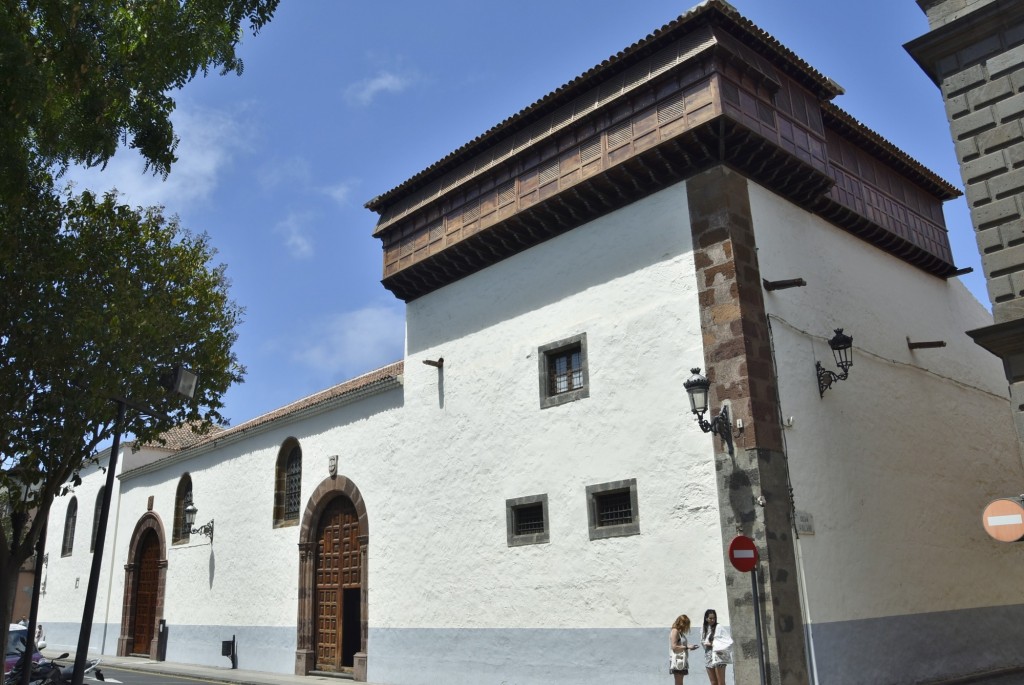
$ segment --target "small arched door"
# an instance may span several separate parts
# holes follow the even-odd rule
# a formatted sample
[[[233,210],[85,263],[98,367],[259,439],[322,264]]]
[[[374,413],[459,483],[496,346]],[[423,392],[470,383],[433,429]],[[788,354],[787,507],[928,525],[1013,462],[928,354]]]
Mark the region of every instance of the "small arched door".
[[[159,594],[159,576],[160,544],[157,534],[152,530],[148,530],[143,535],[137,555],[137,577],[134,601],[134,627],[131,653],[148,656],[154,635],[156,619],[157,601]]]
[[[333,672],[353,667],[355,654],[360,650],[361,557],[359,539],[359,521],[355,506],[348,497],[341,495],[330,502],[320,518],[317,535],[315,583],[316,670]]]

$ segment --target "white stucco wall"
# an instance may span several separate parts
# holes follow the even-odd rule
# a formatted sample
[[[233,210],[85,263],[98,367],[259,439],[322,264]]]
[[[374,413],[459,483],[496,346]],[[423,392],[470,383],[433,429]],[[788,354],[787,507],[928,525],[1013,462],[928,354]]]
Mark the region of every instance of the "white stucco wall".
[[[371,644],[403,645],[450,682],[475,682],[458,678],[458,664],[491,662],[513,682],[532,682],[544,676],[541,662],[575,671],[558,677],[586,681],[588,660],[607,658],[606,677],[622,672],[633,682],[664,681],[663,653],[670,623],[681,612],[699,622],[704,609],[714,606],[727,621],[712,443],[691,421],[682,382],[703,357],[685,187],[682,183],[565,234],[408,304],[405,429],[418,448],[406,451],[402,470],[416,479],[374,514],[420,542],[398,535],[371,539]],[[591,396],[561,406],[540,410],[537,347],[583,333],[587,335]],[[641,535],[593,541],[589,540],[585,486],[636,478]],[[506,546],[505,500],[547,493],[551,542],[523,547]],[[391,658],[370,657],[370,681],[397,682],[403,651],[384,651]],[[611,642],[603,655],[595,636],[629,640],[628,631],[639,631],[655,653],[632,654]],[[442,374],[421,360],[445,358]]]
[[[339,455],[339,471],[364,488],[379,491],[388,486],[388,474],[376,468],[384,453],[395,450],[396,422],[403,401],[400,387],[302,420],[278,422],[252,436],[178,464],[127,480],[124,487],[123,518],[128,529],[118,555],[126,560],[131,529],[145,512],[149,495],[155,498],[154,510],[162,520],[168,544],[168,563],[164,615],[170,630],[167,659],[171,661],[229,664],[220,653],[220,642],[238,636],[239,668],[285,672],[294,670],[299,577],[299,525],[273,528],[273,513],[275,468],[280,448],[289,437],[298,439],[303,455],[302,490],[303,501],[328,475],[328,456]],[[195,527],[213,519],[216,527],[212,545],[206,536],[192,534],[187,544],[170,544],[176,489],[182,473],[190,474],[197,513]],[[123,595],[123,574],[114,581],[114,594]]]
[[[76,649],[93,558],[90,550],[98,497],[107,480],[109,448],[97,455],[97,463],[88,465],[80,471],[82,482],[67,495],[55,499],[51,508],[47,533],[47,563],[44,567],[38,621],[43,624],[48,644],[51,649]],[[102,570],[98,584],[90,646],[97,651],[113,652],[116,648],[117,633],[116,626],[120,621],[121,595],[111,593],[111,570],[124,567],[118,552],[123,536],[131,533],[121,525],[120,495],[121,483],[117,477],[113,483],[109,516],[105,536]],[[147,447],[133,453],[134,443],[122,443],[115,471],[121,473],[126,459],[166,457],[167,451]],[[77,516],[73,547],[70,556],[61,555],[67,512],[73,496],[77,502]]]
[[[1017,575],[1019,550],[986,537],[980,514],[990,500],[1024,492],[1024,480],[1008,404],[1005,379],[999,360],[975,344],[964,332],[990,323],[990,316],[959,281],[934,278],[805,212],[751,182],[750,194],[762,276],[771,280],[803,277],[808,286],[764,293],[773,336],[782,415],[793,420],[785,435],[796,508],[813,515],[814,533],[797,540],[807,612],[814,634],[822,682],[840,682],[844,671],[852,682],[900,682],[897,665],[877,681],[865,674],[857,646],[881,653],[893,652],[884,643],[887,630],[915,636],[924,643],[912,661],[895,654],[896,661],[934,668],[937,675],[961,672],[955,660],[979,649],[936,633],[968,617],[943,613],[1023,603]],[[814,371],[815,360],[837,372],[827,341],[838,326],[854,338],[851,375],[819,397]],[[946,348],[908,350],[907,339],[946,342]],[[841,663],[840,653],[855,661]]]

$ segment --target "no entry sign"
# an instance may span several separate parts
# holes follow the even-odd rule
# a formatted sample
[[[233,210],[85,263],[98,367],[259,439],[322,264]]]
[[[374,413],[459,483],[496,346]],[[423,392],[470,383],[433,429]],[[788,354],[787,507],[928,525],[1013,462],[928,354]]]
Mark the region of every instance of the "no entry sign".
[[[740,572],[750,572],[756,567],[759,560],[759,556],[757,548],[754,542],[751,538],[741,535],[735,537],[729,545],[729,558],[733,566]]]
[[[1024,538],[1024,507],[1019,499],[999,499],[990,503],[985,509],[983,515],[983,524],[986,531],[992,538],[1004,542],[1016,542]]]

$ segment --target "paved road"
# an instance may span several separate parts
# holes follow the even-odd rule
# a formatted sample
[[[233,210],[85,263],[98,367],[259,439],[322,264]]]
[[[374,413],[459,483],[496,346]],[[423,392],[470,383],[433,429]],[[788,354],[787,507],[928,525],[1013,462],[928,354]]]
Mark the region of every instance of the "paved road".
[[[104,683],[115,685],[119,684],[126,685],[189,685],[199,682],[211,683],[216,681],[204,680],[200,678],[179,676],[157,673],[147,673],[109,668],[101,666],[105,679]],[[84,683],[91,685],[99,682],[87,677]]]

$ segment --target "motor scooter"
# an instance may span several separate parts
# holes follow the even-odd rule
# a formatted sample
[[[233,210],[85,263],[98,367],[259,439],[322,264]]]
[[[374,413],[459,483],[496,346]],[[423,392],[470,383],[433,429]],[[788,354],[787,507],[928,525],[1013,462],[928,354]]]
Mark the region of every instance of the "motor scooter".
[[[61,664],[57,661],[65,659],[70,655],[66,652],[53,659],[42,659],[38,662],[32,662],[29,678],[29,685],[66,685],[72,682],[74,668],[74,664]],[[26,658],[22,656],[4,679],[4,685],[17,685],[21,683],[24,665]],[[84,673],[88,675],[91,671],[97,680],[103,681],[104,677],[101,671],[96,668],[101,661],[97,659],[87,659]]]

